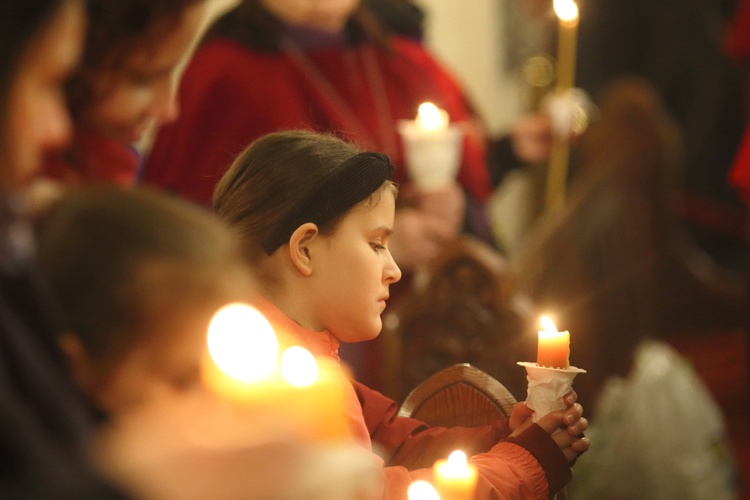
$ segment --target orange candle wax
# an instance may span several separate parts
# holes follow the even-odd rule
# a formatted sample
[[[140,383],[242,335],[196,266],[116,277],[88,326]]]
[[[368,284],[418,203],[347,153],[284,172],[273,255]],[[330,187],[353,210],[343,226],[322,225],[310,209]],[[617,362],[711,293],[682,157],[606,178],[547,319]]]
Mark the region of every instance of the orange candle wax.
[[[542,323],[545,329],[538,332],[538,341],[537,364],[541,366],[564,369],[569,367],[570,341],[570,336],[568,331],[559,332],[551,321],[547,318],[543,316]]]
[[[441,500],[466,500],[473,499],[477,481],[477,472],[476,468],[467,462],[466,455],[462,452],[458,450],[451,453],[447,460],[438,460],[434,465],[434,486],[439,495]]]

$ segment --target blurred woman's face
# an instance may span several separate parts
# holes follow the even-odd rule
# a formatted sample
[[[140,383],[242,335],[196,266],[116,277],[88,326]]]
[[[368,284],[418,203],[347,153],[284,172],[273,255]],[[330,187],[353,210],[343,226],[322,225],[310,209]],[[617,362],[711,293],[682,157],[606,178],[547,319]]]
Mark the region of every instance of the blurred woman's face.
[[[2,142],[8,146],[0,167],[0,182],[4,188],[12,190],[27,185],[41,166],[44,153],[65,146],[70,137],[71,127],[62,86],[77,63],[81,51],[85,25],[85,16],[82,3],[69,1],[63,3],[60,10],[48,24],[36,37],[21,56],[15,78],[9,87],[7,123],[8,137],[4,137]]]
[[[171,30],[153,43],[140,45],[126,56],[123,65],[112,70],[100,72],[93,83],[95,94],[100,96],[82,112],[83,125],[124,143],[132,143],[138,141],[153,122],[166,123],[174,120],[178,114],[176,95],[180,72],[195,42],[206,15],[206,2],[197,2],[185,11],[179,23]]]
[[[292,24],[307,26],[333,32],[342,31],[348,19],[360,4],[360,0],[261,0],[264,7],[273,14],[285,22]]]

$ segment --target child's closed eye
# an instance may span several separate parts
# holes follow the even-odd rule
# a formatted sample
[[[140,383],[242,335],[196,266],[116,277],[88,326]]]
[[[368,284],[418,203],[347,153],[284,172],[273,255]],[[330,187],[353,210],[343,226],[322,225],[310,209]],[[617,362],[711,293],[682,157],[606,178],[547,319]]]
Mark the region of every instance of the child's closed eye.
[[[380,243],[375,242],[370,244],[374,251],[378,252],[382,250],[385,250],[386,248],[384,245]]]

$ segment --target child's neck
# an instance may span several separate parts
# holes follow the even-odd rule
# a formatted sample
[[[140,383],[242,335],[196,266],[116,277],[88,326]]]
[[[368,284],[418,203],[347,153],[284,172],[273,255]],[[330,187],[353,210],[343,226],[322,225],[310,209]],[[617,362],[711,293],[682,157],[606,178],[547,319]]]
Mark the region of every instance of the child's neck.
[[[286,292],[282,290],[275,290],[266,288],[259,293],[289,318],[304,328],[312,331],[319,332],[324,331],[326,327],[317,322],[310,306],[310,301],[291,293]]]

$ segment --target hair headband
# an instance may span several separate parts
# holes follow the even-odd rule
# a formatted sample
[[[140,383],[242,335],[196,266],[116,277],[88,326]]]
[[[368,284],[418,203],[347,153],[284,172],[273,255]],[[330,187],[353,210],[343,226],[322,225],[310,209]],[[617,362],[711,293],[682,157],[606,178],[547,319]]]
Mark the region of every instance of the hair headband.
[[[304,223],[310,222],[320,226],[343,214],[376,191],[387,180],[393,179],[394,167],[387,155],[373,152],[361,152],[346,160],[304,201],[285,218],[272,228],[262,241],[261,245],[266,254],[270,255],[279,247],[288,241],[295,230]]]

